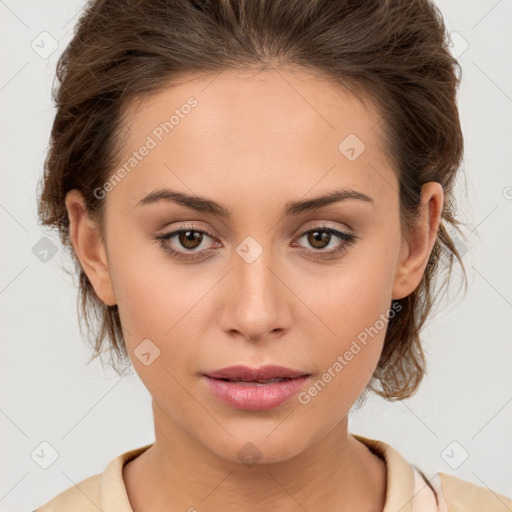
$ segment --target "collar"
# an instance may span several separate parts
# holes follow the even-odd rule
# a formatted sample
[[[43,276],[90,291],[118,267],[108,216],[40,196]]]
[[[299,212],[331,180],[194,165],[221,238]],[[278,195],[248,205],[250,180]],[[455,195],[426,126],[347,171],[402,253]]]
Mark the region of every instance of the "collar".
[[[100,506],[101,510],[106,510],[114,512],[133,512],[128,497],[126,488],[123,477],[123,467],[126,463],[135,458],[151,447],[154,444],[152,443],[126,452],[118,456],[114,459],[110,461],[101,476],[100,491]]]
[[[402,455],[387,443],[377,440],[371,439],[355,434],[350,434],[355,438],[365,445],[374,453],[385,461],[387,470],[386,499],[383,512],[412,512],[415,486],[415,476],[411,464],[404,459]]]
[[[374,453],[385,460],[387,473],[386,498],[385,506],[383,512],[412,512],[415,487],[415,477],[412,466],[405,460],[399,452],[386,443],[354,434],[350,434],[366,446]],[[141,454],[153,445],[153,443],[125,452],[109,462],[101,476],[100,493],[100,502],[102,510],[109,510],[119,512],[133,512],[128,497],[123,478],[123,466],[128,462]]]

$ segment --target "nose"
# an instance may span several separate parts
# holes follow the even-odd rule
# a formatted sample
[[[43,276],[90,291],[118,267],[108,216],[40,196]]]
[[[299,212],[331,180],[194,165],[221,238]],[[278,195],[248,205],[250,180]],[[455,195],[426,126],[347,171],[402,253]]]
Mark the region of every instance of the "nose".
[[[270,251],[263,251],[254,261],[235,254],[233,260],[234,267],[228,276],[224,291],[226,297],[222,302],[222,310],[220,316],[220,328],[232,336],[237,336],[253,341],[260,340],[269,336],[280,336],[290,327],[292,319],[289,302],[293,294],[286,286],[284,276],[280,275],[279,267],[272,259]]]

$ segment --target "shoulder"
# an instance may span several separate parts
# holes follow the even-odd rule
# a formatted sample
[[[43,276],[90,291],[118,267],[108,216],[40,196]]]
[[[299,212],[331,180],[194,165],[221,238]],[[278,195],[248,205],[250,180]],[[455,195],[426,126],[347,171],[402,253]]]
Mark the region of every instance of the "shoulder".
[[[68,488],[40,507],[32,512],[94,512],[103,511],[132,512],[129,501],[123,477],[123,467],[129,461],[135,458],[151,447],[152,443],[130,450],[119,455],[110,461],[103,472],[96,474],[84,479]]]
[[[62,512],[66,511],[81,512],[98,512],[100,505],[100,491],[102,474],[100,473],[89,477],[70,487],[59,494],[45,504],[38,508],[32,512]]]
[[[387,495],[385,512],[395,512],[399,509],[403,512],[435,510],[439,512],[501,512],[512,511],[512,499],[485,486],[481,486],[447,473],[439,472],[432,478],[427,478],[421,469],[411,464],[394,448],[385,442],[364,437],[356,434],[351,434],[357,439],[385,460],[387,469]]]
[[[453,475],[442,473],[438,473],[437,475],[442,494],[450,512],[479,512],[483,511],[490,512],[502,512],[506,510],[512,510],[512,500],[505,496],[487,487],[481,486],[459,478]]]

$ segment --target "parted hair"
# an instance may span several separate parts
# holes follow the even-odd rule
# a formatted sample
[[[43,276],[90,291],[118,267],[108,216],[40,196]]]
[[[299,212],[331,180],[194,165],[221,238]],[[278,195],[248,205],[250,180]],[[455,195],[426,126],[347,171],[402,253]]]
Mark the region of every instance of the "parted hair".
[[[79,288],[78,309],[81,329],[87,327],[87,339],[93,349],[91,360],[110,352],[110,365],[120,374],[130,367],[117,305],[109,306],[99,299],[75,254],[69,238],[69,218],[65,203],[66,192],[77,188],[84,196],[88,213],[102,226],[105,201],[93,193],[111,177],[122,152],[123,113],[134,100],[166,90],[180,75],[217,73],[226,70],[299,68],[324,76],[362,101],[370,101],[380,114],[379,135],[398,176],[402,235],[407,236],[416,221],[422,184],[433,181],[441,184],[445,193],[439,230],[422,279],[414,293],[392,303],[395,314],[389,318],[381,358],[366,388],[389,400],[400,400],[414,395],[427,369],[420,333],[437,297],[435,283],[444,270],[443,289],[452,273],[452,265],[457,261],[467,277],[456,240],[463,223],[456,218],[454,186],[463,155],[463,141],[456,96],[461,77],[461,67],[449,50],[450,38],[439,10],[431,0],[89,0],[76,23],[72,38],[58,60],[52,95],[56,111],[38,193],[38,211],[41,224],[57,230],[74,263]]]

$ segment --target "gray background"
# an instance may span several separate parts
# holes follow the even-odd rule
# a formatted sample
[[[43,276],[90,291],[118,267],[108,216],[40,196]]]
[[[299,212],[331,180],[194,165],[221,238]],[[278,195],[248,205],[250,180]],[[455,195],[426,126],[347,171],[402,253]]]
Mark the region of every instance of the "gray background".
[[[2,73],[0,78],[1,126],[1,164],[0,215],[2,242],[0,279],[2,394],[0,408],[2,477],[0,487],[0,511],[30,511],[78,481],[103,470],[106,464],[120,453],[153,441],[153,430],[150,397],[136,375],[120,378],[97,363],[85,366],[89,352],[79,333],[76,309],[76,286],[60,267],[72,268],[59,244],[57,235],[44,233],[37,224],[36,185],[42,169],[54,112],[50,92],[57,59],[69,40],[83,1],[0,0]],[[442,470],[512,497],[512,342],[509,323],[512,318],[512,277],[510,266],[512,251],[512,177],[509,153],[512,139],[512,89],[510,65],[512,12],[512,0],[489,1],[447,0],[437,1],[452,35],[453,50],[464,70],[459,102],[466,146],[463,166],[468,181],[459,183],[458,193],[461,216],[469,225],[470,238],[464,260],[469,271],[469,291],[464,299],[454,288],[424,332],[429,372],[416,396],[396,404],[372,397],[363,409],[351,415],[349,431],[390,443],[409,461],[419,466],[430,477]],[[31,250],[47,235],[59,249],[53,258],[44,264]],[[40,466],[51,463],[52,449],[40,443],[49,443],[59,456],[46,470]]]

